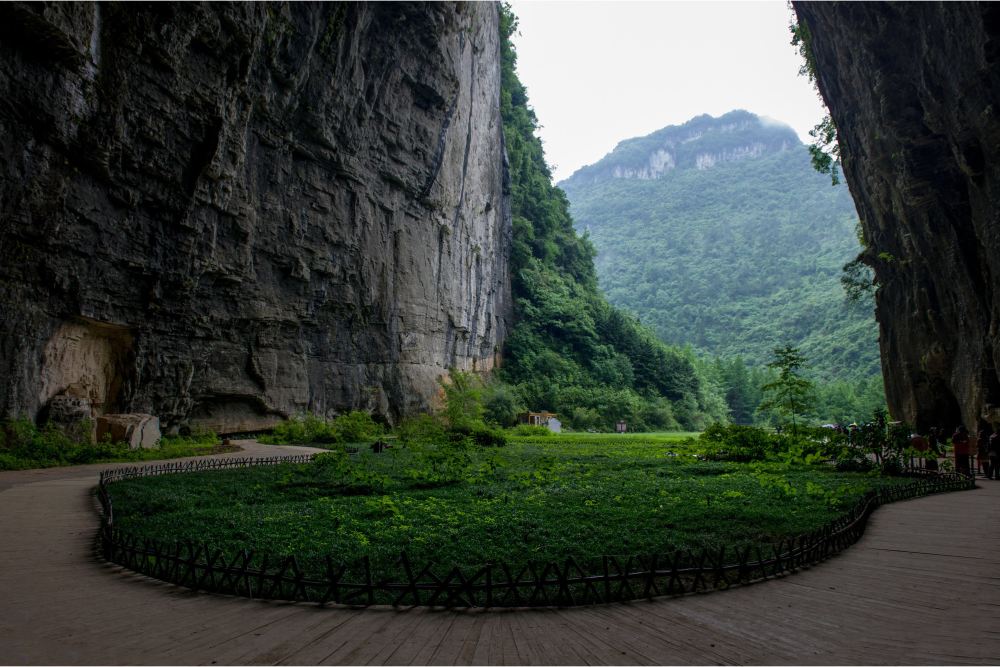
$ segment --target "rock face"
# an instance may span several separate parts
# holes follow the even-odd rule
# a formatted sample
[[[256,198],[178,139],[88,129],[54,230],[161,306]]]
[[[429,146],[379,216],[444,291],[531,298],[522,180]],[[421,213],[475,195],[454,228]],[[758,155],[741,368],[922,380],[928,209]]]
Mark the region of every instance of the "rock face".
[[[646,136],[628,139],[619,143],[613,151],[596,163],[580,168],[563,183],[580,185],[599,182],[610,178],[621,179],[655,180],[668,176],[672,171],[690,169],[707,170],[724,163],[751,159],[800,147],[801,143],[793,129],[782,123],[763,118],[744,110],[734,110],[716,118],[706,114],[698,116],[681,125],[665,127]]]
[[[106,414],[97,418],[96,425],[96,440],[101,441],[107,438],[116,443],[124,443],[131,449],[155,447],[161,438],[161,432],[159,426],[159,421],[155,416],[144,414]]]
[[[890,412],[924,429],[935,424],[951,429],[961,420],[972,429],[980,419],[1000,423],[1000,224],[1000,5],[993,3],[796,3],[795,11],[811,32],[819,86],[838,129],[845,175],[855,199],[869,245],[865,259],[877,272],[877,315],[881,328],[881,349]]]
[[[0,7],[0,305],[0,414],[37,416],[59,395],[88,400],[95,412],[156,413],[167,427],[190,424],[231,432],[265,427],[302,409],[328,415],[353,407],[372,410],[390,421],[434,402],[440,376],[450,368],[488,370],[496,363],[510,314],[508,263],[510,226],[499,101],[498,8],[492,4],[302,3],[4,4]]]

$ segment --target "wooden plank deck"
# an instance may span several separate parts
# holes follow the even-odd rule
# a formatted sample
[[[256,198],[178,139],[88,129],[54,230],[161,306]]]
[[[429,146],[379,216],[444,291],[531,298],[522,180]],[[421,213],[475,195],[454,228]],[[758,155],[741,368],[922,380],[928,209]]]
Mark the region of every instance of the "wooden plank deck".
[[[91,493],[99,466],[0,473],[0,638],[0,664],[866,664],[1000,664],[1000,481],[980,480],[978,489],[896,503],[877,510],[863,539],[846,552],[808,570],[773,581],[715,594],[581,608],[483,611],[459,611],[323,608],[312,605],[266,602],[197,593],[135,575],[101,562],[94,553],[95,502]],[[276,448],[247,444],[249,454],[301,453],[302,448]]]

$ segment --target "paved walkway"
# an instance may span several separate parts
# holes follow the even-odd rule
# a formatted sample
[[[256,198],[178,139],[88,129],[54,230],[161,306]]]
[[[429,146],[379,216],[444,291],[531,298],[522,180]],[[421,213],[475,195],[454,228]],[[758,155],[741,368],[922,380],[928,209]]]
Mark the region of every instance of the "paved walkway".
[[[102,465],[0,474],[0,664],[460,664],[477,663],[504,664],[995,664],[1000,662],[1000,482],[983,480],[979,489],[891,504],[875,512],[864,539],[846,552],[814,568],[781,579],[720,593],[585,608],[488,611],[453,611],[323,608],[312,605],[265,602],[193,592],[136,575],[102,562],[95,556],[96,505],[91,491]],[[302,453],[305,449],[247,444],[247,451],[234,456]]]

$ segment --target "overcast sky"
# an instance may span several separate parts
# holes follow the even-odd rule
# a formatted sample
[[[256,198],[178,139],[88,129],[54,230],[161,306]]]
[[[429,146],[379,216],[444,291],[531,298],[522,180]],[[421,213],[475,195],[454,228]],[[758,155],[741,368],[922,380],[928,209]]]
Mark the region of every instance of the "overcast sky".
[[[717,116],[739,107],[792,125],[804,142],[825,111],[809,81],[797,73],[802,60],[790,42],[788,26],[792,13],[785,2],[582,2],[578,0],[516,0],[511,4],[520,20],[516,43],[519,75],[542,127],[539,133],[557,182],[582,166],[596,162],[623,139],[642,136],[667,125],[680,124],[703,112]]]

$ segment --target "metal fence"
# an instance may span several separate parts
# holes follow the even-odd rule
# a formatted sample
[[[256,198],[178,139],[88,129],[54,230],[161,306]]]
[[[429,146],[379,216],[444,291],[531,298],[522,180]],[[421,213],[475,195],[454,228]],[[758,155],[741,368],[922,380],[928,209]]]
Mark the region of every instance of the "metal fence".
[[[227,459],[109,470],[102,473],[97,491],[102,508],[100,542],[104,559],[146,575],[193,589],[257,598],[366,606],[375,604],[467,607],[565,606],[604,603],[723,589],[783,575],[824,560],[856,542],[864,532],[869,515],[882,504],[939,492],[973,488],[975,480],[965,475],[914,470],[906,472],[912,482],[869,492],[842,516],[815,531],[773,544],[639,556],[602,556],[598,558],[534,564],[516,569],[499,562],[472,569],[441,568],[436,564],[414,565],[403,552],[392,566],[375,569],[367,557],[352,564],[336,563],[330,558],[273,557],[248,551],[227,554],[212,545],[188,541],[168,543],[129,534],[116,528],[109,484],[123,479],[186,472],[308,462],[312,456]]]

